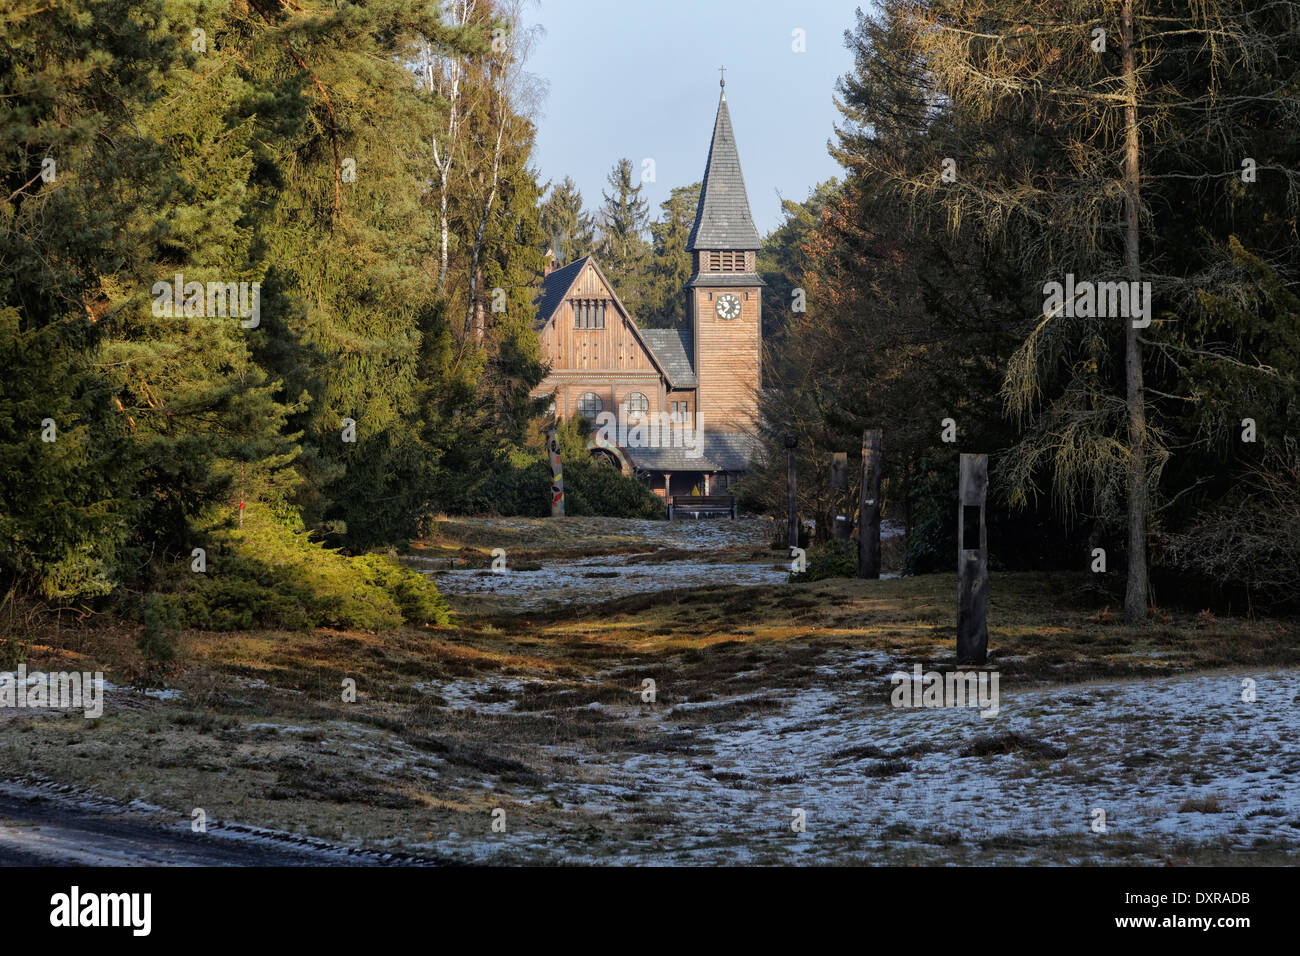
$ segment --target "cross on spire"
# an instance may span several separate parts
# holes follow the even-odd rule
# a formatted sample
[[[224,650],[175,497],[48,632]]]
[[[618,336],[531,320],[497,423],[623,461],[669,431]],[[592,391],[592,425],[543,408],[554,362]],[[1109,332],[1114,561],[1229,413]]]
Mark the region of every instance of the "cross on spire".
[[[725,89],[725,66],[720,66],[720,86]]]

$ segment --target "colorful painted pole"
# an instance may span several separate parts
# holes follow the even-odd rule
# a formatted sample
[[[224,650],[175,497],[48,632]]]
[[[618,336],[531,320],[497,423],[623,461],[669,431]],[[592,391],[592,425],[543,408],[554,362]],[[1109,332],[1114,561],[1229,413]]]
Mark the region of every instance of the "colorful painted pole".
[[[551,517],[563,517],[565,513],[562,467],[560,449],[557,432],[554,428],[547,431],[547,449],[552,473],[551,494]]]

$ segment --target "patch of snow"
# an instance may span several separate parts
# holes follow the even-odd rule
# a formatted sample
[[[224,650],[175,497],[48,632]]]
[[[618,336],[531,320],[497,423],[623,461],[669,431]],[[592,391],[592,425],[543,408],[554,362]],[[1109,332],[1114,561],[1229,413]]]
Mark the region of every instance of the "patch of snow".
[[[724,700],[683,703],[644,718],[650,730],[690,736],[697,752],[584,754],[582,774],[551,791],[567,805],[637,823],[630,805],[674,821],[657,828],[656,840],[620,848],[615,863],[742,863],[777,852],[821,863],[831,854],[887,860],[906,854],[939,855],[938,842],[959,841],[977,862],[1044,862],[1042,850],[1022,843],[1065,835],[1082,840],[1152,840],[1160,848],[1174,841],[1247,847],[1259,839],[1300,847],[1300,761],[1293,743],[1300,734],[1300,709],[1293,700],[1299,672],[1292,670],[1204,675],[1019,690],[1002,682],[999,715],[983,719],[976,708],[898,709],[891,707],[888,674],[898,666],[879,652],[855,652],[816,670],[816,685]],[[492,839],[440,840],[437,848],[485,861],[525,851],[530,859],[610,862],[609,847],[584,848],[515,826]],[[742,720],[689,728],[672,723],[671,714],[760,698],[779,701],[779,708],[748,713]],[[1067,749],[1065,756],[1045,760],[1023,752],[961,756],[976,738],[1012,733]],[[808,832],[795,835],[789,827],[794,807],[806,811]],[[1241,701],[1241,676],[1256,680],[1256,703]],[[1106,811],[1106,833],[1091,832],[1097,808]]]
[[[621,560],[557,560],[536,571],[508,571],[501,573],[463,570],[425,572],[432,575],[440,592],[453,595],[486,595],[512,598],[512,606],[521,610],[538,610],[550,606],[612,599],[631,595],[715,584],[738,585],[767,585],[785,583],[789,569],[768,564],[716,564],[689,562],[639,565],[626,563],[627,555]]]

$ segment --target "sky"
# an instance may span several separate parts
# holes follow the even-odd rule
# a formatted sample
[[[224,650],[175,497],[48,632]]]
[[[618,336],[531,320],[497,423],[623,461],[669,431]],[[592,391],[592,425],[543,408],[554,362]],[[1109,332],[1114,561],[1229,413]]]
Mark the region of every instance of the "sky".
[[[852,69],[852,56],[844,46],[843,33],[855,25],[855,8],[868,0],[571,0],[540,0],[528,7],[528,19],[544,27],[525,69],[550,84],[540,108],[535,162],[543,182],[572,177],[592,214],[601,203],[609,171],[621,156],[630,158],[639,177],[646,159],[653,159],[655,180],[642,190],[654,220],[672,188],[702,179],[719,96],[719,66],[726,66],[726,93],[754,221],[762,235],[781,223],[780,198],[803,201],[817,183],[842,173],[825,148],[839,117],[833,102],[836,79]],[[805,52],[794,52],[795,30],[803,30]]]

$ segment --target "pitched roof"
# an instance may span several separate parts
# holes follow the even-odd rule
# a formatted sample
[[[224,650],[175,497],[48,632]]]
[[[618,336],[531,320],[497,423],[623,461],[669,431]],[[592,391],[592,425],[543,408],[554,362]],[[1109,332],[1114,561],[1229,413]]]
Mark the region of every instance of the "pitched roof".
[[[692,360],[693,354],[691,331],[685,328],[665,329],[640,329],[641,335],[668,379],[671,386],[675,388],[694,388],[698,383]]]
[[[541,291],[535,301],[538,306],[538,312],[534,324],[537,328],[546,323],[565,300],[567,293],[580,274],[590,255],[579,259],[563,267],[552,272],[544,278]]]
[[[736,472],[746,470],[759,447],[758,436],[738,433],[715,433],[706,431],[702,437],[702,447],[697,449],[673,446],[649,448],[641,447],[623,449],[625,454],[638,469],[655,472],[710,472],[723,471]]]
[[[550,320],[565,301],[569,292],[585,266],[589,262],[612,297],[617,309],[627,320],[632,333],[646,349],[655,365],[665,376],[673,387],[696,387],[697,383],[691,357],[693,353],[689,332],[673,330],[650,330],[640,328],[624,305],[593,255],[588,255],[554,271],[543,279],[542,289],[534,301],[538,306],[538,312],[534,320],[534,329],[540,330]]]
[[[724,89],[720,100],[696,217],[686,250],[757,250],[762,245],[751,215]]]
[[[756,273],[710,273],[704,272],[691,277],[686,283],[686,288],[703,287],[715,288],[720,287],[737,287],[752,288],[756,286],[761,287],[767,287],[767,283]]]

